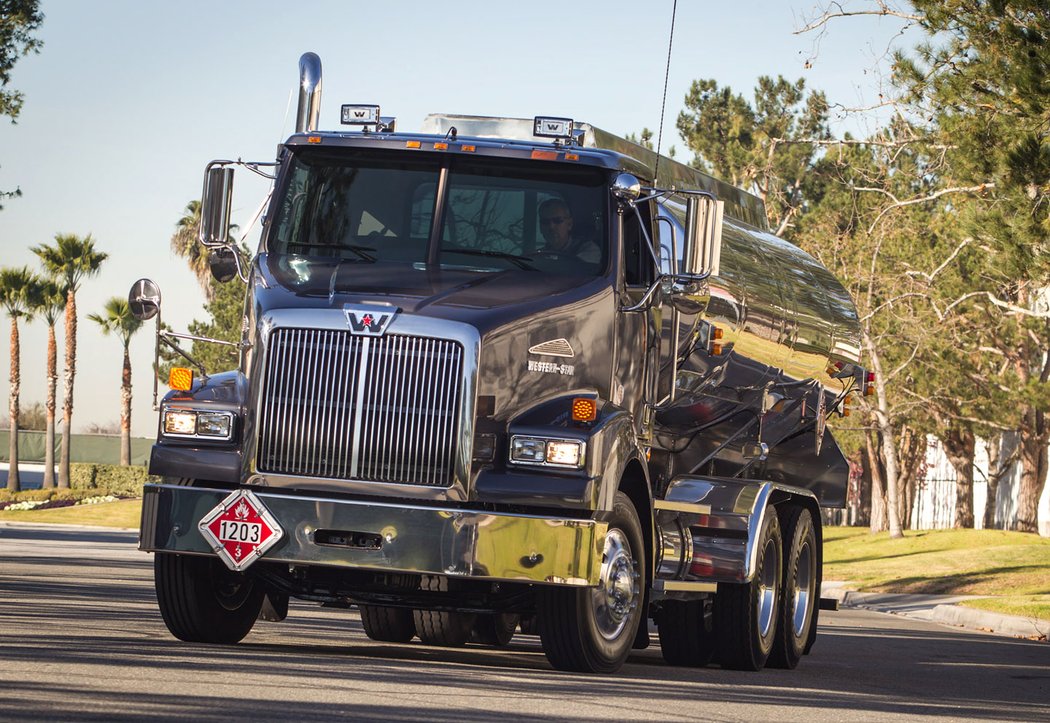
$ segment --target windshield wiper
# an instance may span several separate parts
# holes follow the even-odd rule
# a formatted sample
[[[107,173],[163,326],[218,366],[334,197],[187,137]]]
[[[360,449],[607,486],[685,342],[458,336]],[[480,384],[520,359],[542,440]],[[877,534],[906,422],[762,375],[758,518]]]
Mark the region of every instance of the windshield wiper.
[[[503,252],[487,250],[452,247],[442,249],[440,253],[454,253],[468,255],[496,258],[509,261],[519,268],[525,270],[537,270],[531,264],[532,258]]]
[[[368,252],[376,252],[376,248],[357,245],[335,245],[324,243],[302,243],[301,242],[286,244],[289,248],[293,247],[303,249],[322,249],[338,251],[348,250],[355,254],[358,259],[372,263],[376,262],[376,257]]]

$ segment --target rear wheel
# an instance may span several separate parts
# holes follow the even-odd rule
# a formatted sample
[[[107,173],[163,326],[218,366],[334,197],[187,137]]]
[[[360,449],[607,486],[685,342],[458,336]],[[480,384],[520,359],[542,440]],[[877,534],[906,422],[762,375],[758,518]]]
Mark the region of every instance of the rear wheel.
[[[672,665],[696,667],[706,666],[711,660],[715,651],[715,638],[713,626],[712,603],[708,600],[693,600],[685,601],[671,600],[664,603],[657,619],[658,630],[662,653],[666,662]]]
[[[375,605],[358,605],[365,634],[371,639],[382,642],[403,643],[412,640],[416,633],[412,610],[409,609]]]
[[[617,491],[604,547],[599,584],[596,588],[542,587],[537,593],[537,623],[545,654],[552,665],[557,669],[585,672],[611,673],[619,669],[629,654],[645,612],[642,607],[645,572],[644,548],[640,522],[633,504],[624,493]]]
[[[729,669],[758,671],[763,668],[772,650],[777,628],[777,621],[781,591],[783,550],[776,510],[768,506],[756,543],[758,547],[757,567],[751,582],[746,584],[719,583],[714,608],[714,619],[719,659],[722,666]]]
[[[465,645],[472,635],[476,614],[449,611],[413,610],[413,615],[415,632],[424,644],[448,647],[457,647]],[[421,588],[427,590],[448,591],[448,578],[425,575],[421,582]]]
[[[252,628],[260,613],[265,592],[257,582],[241,573],[230,572],[218,559],[213,558],[157,553],[154,558],[155,587],[162,618],[173,636],[187,642],[231,644],[241,641]]]
[[[783,567],[783,580],[778,627],[773,649],[768,663],[770,667],[793,669],[797,666],[806,649],[816,618],[819,594],[817,569],[818,565],[816,532],[810,510],[800,507],[793,507],[788,509],[783,522],[783,537],[786,548]]]
[[[477,616],[472,634],[472,641],[484,645],[502,647],[508,645],[515,634],[520,618],[519,614],[507,613],[498,613],[494,614],[486,614]]]

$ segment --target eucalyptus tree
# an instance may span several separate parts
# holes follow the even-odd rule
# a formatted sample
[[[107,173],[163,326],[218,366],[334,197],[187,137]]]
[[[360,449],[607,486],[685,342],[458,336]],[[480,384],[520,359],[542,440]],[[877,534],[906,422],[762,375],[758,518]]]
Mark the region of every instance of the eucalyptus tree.
[[[129,351],[130,338],[141,328],[143,322],[132,315],[127,298],[113,296],[105,304],[103,314],[89,314],[88,318],[99,326],[104,335],[114,335],[120,340],[123,350],[123,358],[121,380],[121,411],[120,422],[121,442],[120,465],[131,465],[131,432],[132,372]]]
[[[20,365],[20,344],[18,323],[19,319],[30,320],[33,310],[37,306],[41,293],[41,281],[27,267],[19,269],[8,268],[0,269],[0,301],[10,318],[10,395],[9,400],[10,434],[9,467],[7,489],[16,493],[20,488],[18,442],[19,420],[19,400],[21,382]]]
[[[55,488],[54,460],[55,422],[57,378],[57,346],[55,332],[55,326],[65,307],[66,295],[63,288],[53,279],[42,279],[41,292],[38,305],[35,310],[42,316],[48,327],[48,333],[46,357],[46,400],[45,452],[43,488]]]
[[[897,56],[895,80],[908,107],[917,116],[929,118],[932,130],[941,137],[952,176],[947,185],[983,185],[987,192],[958,202],[956,234],[977,249],[969,290],[951,302],[958,309],[984,318],[983,330],[971,340],[972,349],[995,361],[995,374],[984,381],[999,394],[1018,436],[1021,473],[1016,530],[1037,532],[1038,502],[1047,479],[1050,436],[1050,314],[1045,294],[1050,282],[1050,129],[1050,15],[1043,0],[999,0],[990,3],[973,0],[915,0],[912,4],[919,25],[930,37],[911,54]]]
[[[98,251],[90,234],[83,237],[72,234],[57,234],[53,245],[40,245],[31,249],[40,259],[46,272],[64,288],[66,298],[65,315],[65,358],[63,424],[58,487],[69,488],[70,480],[69,475],[71,428],[74,403],[74,386],[76,370],[76,335],[77,329],[76,306],[76,294],[83,280],[99,273],[102,263],[108,258],[108,254]]]

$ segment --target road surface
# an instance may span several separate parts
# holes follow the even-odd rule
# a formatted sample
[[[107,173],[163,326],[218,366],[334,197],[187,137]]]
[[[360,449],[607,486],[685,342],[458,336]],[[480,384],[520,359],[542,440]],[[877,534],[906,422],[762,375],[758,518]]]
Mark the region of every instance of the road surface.
[[[634,653],[619,674],[608,676],[564,674],[550,669],[534,636],[518,636],[506,650],[470,646],[460,649],[375,643],[364,636],[357,613],[295,602],[285,623],[259,623],[241,645],[227,647],[185,644],[172,639],[163,626],[153,595],[151,556],[135,550],[135,533],[2,524],[0,534],[0,720],[56,720],[191,718],[197,720],[431,720],[450,721],[527,720],[854,721],[961,719],[1033,721],[1050,720],[1050,644],[966,632],[886,614],[856,610],[822,613],[820,636],[812,654],[794,671],[768,670],[756,673],[668,667],[656,647]]]

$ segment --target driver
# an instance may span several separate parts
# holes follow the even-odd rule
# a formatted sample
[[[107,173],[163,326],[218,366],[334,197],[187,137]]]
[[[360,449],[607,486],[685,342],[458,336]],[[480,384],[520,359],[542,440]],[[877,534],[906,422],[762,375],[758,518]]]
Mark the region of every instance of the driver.
[[[540,230],[546,245],[539,251],[557,255],[571,255],[585,262],[596,263],[601,262],[601,251],[597,244],[590,240],[573,237],[574,221],[568,206],[562,199],[552,198],[540,203],[538,210]]]

